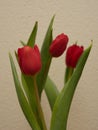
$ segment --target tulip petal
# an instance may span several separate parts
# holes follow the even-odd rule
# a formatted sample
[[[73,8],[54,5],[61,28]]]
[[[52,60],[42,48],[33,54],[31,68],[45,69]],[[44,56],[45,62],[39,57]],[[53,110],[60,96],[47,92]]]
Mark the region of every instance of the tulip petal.
[[[10,53],[9,55],[11,66],[12,72],[14,81],[17,94],[19,102],[24,114],[32,129],[37,130],[41,130],[36,120],[34,113],[33,113],[31,108],[26,98],[21,86],[17,73],[15,65],[12,57]]]
[[[68,115],[71,104],[72,99],[77,85],[80,78],[85,64],[91,49],[91,45],[89,48],[85,50],[80,58],[78,63],[76,69],[73,74],[69,81],[65,85],[63,89],[59,95],[54,105],[53,111],[52,115],[51,124],[50,130],[58,130],[63,129],[61,130],[66,130],[67,124]]]
[[[63,33],[62,33],[58,35],[52,42],[49,48],[49,51],[52,57],[57,57],[61,56],[64,52],[67,46],[69,40],[68,36]]]
[[[19,61],[18,59],[20,67],[20,68],[23,73],[27,75],[34,75],[38,72],[40,71],[41,67],[41,58],[39,50],[36,44],[33,48],[28,46],[25,46],[21,48],[18,48],[18,57]]]

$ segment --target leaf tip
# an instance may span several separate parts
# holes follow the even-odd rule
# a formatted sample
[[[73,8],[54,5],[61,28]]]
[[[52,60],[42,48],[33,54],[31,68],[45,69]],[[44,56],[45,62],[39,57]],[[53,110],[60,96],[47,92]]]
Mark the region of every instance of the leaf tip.
[[[37,22],[36,20],[35,25],[38,26],[38,21]]]
[[[92,49],[93,44],[93,40],[91,40],[91,44],[90,46]]]
[[[91,49],[93,45],[93,40],[91,40],[91,43],[89,47],[88,46],[88,50],[92,50]]]
[[[10,60],[11,58],[11,53],[10,52],[8,53]]]
[[[22,45],[23,46],[27,45],[21,40],[20,41],[20,42]]]
[[[56,15],[55,13],[52,18],[52,20],[53,22]]]

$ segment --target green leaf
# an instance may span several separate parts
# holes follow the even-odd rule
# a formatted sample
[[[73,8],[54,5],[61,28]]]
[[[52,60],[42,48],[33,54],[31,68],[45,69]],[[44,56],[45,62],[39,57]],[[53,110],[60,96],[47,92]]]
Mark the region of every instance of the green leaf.
[[[21,79],[25,93],[28,99],[28,100],[33,112],[36,113],[37,113],[36,106],[36,101],[34,91],[33,81],[31,76],[23,75],[25,74],[21,73]]]
[[[34,91],[33,81],[31,76],[28,76],[22,73],[21,74],[21,79],[23,87],[23,88],[28,99],[29,103],[31,106],[33,112],[36,113],[37,113],[36,106],[36,101]],[[18,64],[18,56],[15,50],[15,56]]]
[[[21,74],[21,82],[22,80],[23,89],[25,93],[26,96],[31,108],[34,113],[37,120],[41,128],[42,128],[42,123],[39,116],[37,107],[35,95],[34,90],[34,84],[31,76],[28,76],[22,73]],[[18,62],[18,57],[16,51],[15,54],[17,62]]]
[[[59,94],[59,92],[56,86],[53,82],[48,76],[45,84],[45,92],[47,96],[51,109],[52,111],[53,109],[53,107],[57,98],[57,97]]]
[[[12,57],[10,53],[9,55],[11,66],[12,72],[14,81],[17,94],[19,102],[24,114],[32,129],[37,130],[41,130],[36,120],[34,113],[33,113],[31,108],[26,98],[21,86],[17,73],[15,65]]]
[[[85,50],[80,59],[77,66],[75,71],[74,72],[72,76],[65,86],[64,87],[57,99],[53,109],[52,117],[51,122],[51,126],[50,130],[66,130],[67,124],[68,115],[71,104],[72,99],[77,85],[80,78],[85,64],[91,49],[91,45],[89,48]]]
[[[35,94],[34,91],[35,93],[34,88],[34,84],[31,76],[23,75],[25,74],[21,73],[21,79],[25,93],[28,99],[28,101],[32,110],[33,111],[38,122],[41,128],[42,128],[42,124],[41,120],[39,116],[38,110],[36,102]]]
[[[28,40],[27,45],[33,47],[35,43],[36,36],[38,27],[38,22],[35,22],[35,24],[33,28],[33,30]]]
[[[31,106],[33,112],[36,113],[36,101],[34,91],[33,81],[31,76],[28,76],[22,73],[21,74],[21,79],[24,91],[25,91],[25,94],[28,99],[29,103]],[[18,64],[18,56],[15,50],[15,56]]]
[[[27,44],[25,43],[24,42],[20,40],[20,43],[24,46]]]
[[[51,61],[51,57],[49,53],[49,47],[52,41],[52,27],[54,19],[54,15],[50,23],[46,34],[45,37],[42,47],[41,52],[42,66],[42,68],[39,74],[38,73],[37,81],[39,88],[39,95],[41,95],[41,93],[44,87],[47,77],[50,65]]]

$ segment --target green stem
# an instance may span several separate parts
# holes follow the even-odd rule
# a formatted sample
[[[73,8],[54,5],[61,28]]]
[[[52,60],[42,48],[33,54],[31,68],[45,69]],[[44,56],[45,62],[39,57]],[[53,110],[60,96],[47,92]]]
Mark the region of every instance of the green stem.
[[[65,77],[64,81],[65,79],[64,83],[65,83],[69,80],[73,73],[74,69],[75,68],[67,67],[66,70],[65,75]]]
[[[34,83],[34,88],[36,99],[37,106],[39,114],[39,116],[42,122],[43,130],[47,130],[45,121],[44,116],[40,102],[39,93],[38,94],[38,89],[36,81],[36,77],[34,75],[33,79]]]

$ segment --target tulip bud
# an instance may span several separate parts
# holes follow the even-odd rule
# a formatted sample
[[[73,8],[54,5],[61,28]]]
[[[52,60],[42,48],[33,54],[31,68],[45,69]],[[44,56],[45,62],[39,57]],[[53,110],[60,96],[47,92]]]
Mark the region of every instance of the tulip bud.
[[[39,50],[36,44],[34,47],[35,48],[28,47],[30,46],[25,46],[21,48],[18,49],[18,56],[20,68],[23,73],[27,75],[34,75],[38,72],[40,71],[41,67],[41,58]]]
[[[66,65],[69,67],[75,68],[78,61],[80,57],[84,50],[84,47],[83,46],[79,46],[75,44],[71,46],[67,49],[66,56]]]
[[[65,50],[69,39],[68,36],[62,33],[63,34],[58,35],[55,39],[55,41],[54,39],[50,46],[49,50],[52,57],[58,57],[62,55]]]

